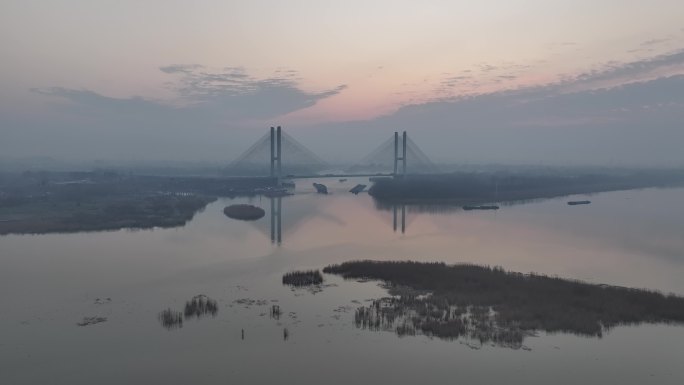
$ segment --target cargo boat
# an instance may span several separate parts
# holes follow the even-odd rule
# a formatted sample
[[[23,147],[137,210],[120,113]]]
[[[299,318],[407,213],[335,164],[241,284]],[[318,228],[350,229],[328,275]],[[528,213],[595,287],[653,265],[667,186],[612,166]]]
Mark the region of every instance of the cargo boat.
[[[466,211],[475,210],[498,210],[499,208],[499,206],[493,205],[482,205],[478,206],[462,206],[463,210],[468,210]]]
[[[321,194],[328,194],[328,190],[326,185],[317,183],[313,183],[313,185],[318,193]]]
[[[363,184],[357,184],[356,186],[349,190],[349,192],[350,192],[357,195],[365,189],[367,185]]]
[[[589,204],[592,202],[588,200],[584,200],[582,201],[571,201],[567,202],[567,204],[572,206],[575,205],[584,205]]]

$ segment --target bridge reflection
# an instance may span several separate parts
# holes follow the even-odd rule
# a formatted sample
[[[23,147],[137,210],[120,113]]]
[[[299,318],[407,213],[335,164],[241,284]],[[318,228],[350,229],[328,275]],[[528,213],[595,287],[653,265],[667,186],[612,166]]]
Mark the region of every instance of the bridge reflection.
[[[270,198],[270,235],[271,243],[279,245],[283,244],[282,243],[282,197],[278,197],[274,198]]]
[[[269,199],[269,214],[270,240],[272,244],[280,246],[283,242],[284,235],[288,227],[290,232],[303,223],[306,219],[310,219],[314,217],[324,218],[330,220],[329,215],[319,212],[315,209],[311,210],[311,206],[299,204],[298,200],[290,198],[290,203],[284,202],[284,197],[273,197]],[[392,228],[395,233],[399,232],[404,235],[407,230],[408,212],[406,204],[397,204],[391,206],[392,216]],[[284,217],[284,211],[288,211],[289,225]],[[343,222],[338,220],[336,224],[343,224]],[[387,218],[385,223],[389,224]],[[265,228],[259,226],[266,232]],[[289,200],[286,196],[285,200]],[[379,210],[376,206],[376,210]]]
[[[406,205],[402,204],[403,205],[392,205],[393,217],[393,231],[397,233],[398,227],[398,221],[400,221],[401,227],[400,229],[402,234],[404,234],[406,229]]]

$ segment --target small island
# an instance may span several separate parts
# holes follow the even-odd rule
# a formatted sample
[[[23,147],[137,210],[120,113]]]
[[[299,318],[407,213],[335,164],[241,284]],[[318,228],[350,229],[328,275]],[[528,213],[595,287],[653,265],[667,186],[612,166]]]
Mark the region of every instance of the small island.
[[[224,214],[230,218],[235,219],[249,221],[257,220],[265,216],[265,212],[262,208],[247,204],[234,204],[236,205],[231,205],[224,208]]]
[[[399,336],[421,334],[447,339],[465,338],[504,347],[521,348],[525,338],[541,331],[552,333],[563,332],[586,336],[600,337],[615,326],[648,323],[684,324],[684,297],[663,294],[653,291],[590,283],[535,274],[525,274],[506,271],[499,267],[490,267],[467,264],[453,265],[405,261],[355,261],[325,267],[323,273],[340,275],[346,279],[383,281],[391,296],[374,300],[370,305],[357,307],[353,323],[359,328],[381,331],[395,331]]]

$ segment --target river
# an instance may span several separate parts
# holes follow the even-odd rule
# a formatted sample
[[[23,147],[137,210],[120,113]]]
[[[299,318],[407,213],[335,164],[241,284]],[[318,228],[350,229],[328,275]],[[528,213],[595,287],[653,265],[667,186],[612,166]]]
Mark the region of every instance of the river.
[[[684,383],[684,327],[675,325],[618,326],[597,339],[564,333],[526,338],[525,349],[513,349],[465,340],[442,340],[419,335],[399,338],[395,333],[357,329],[353,323],[354,309],[367,300],[387,295],[377,282],[355,282],[328,275],[321,291],[293,290],[280,284],[282,274],[293,269],[320,268],[332,263],[358,259],[439,261],[502,266],[506,270],[540,273],[591,282],[651,289],[684,296],[684,189],[646,189],[557,198],[503,206],[497,211],[463,211],[454,207],[389,207],[380,209],[365,192],[355,196],[346,191],[359,181],[352,178],[344,182],[324,180],[332,194],[314,194],[311,180],[299,180],[296,195],[280,199],[258,198],[222,199],[209,205],[183,228],[40,235],[12,235],[0,237],[0,384],[120,384],[124,383],[207,384],[244,383],[353,384],[375,383],[566,384],[584,383],[677,384]],[[202,293],[218,301],[218,315],[186,319],[182,328],[163,328],[156,316],[164,309],[182,310],[185,302]],[[228,219],[222,211],[226,205],[247,202],[264,207],[267,216],[253,223]],[[85,317],[104,317],[107,321],[87,326],[76,326]],[[567,206],[567,200],[591,199],[591,205]],[[268,312],[276,304],[283,312],[277,320]]]

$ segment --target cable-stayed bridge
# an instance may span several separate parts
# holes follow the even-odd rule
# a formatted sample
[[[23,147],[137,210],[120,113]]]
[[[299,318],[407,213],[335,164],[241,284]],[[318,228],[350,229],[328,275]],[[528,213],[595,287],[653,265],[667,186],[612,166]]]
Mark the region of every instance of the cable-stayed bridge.
[[[404,175],[408,173],[427,173],[436,171],[436,167],[422,150],[410,139],[405,131],[400,135],[398,131],[360,161],[346,170],[332,174],[323,172],[330,169],[330,165],[291,136],[286,133],[279,127],[273,127],[229,165],[227,171],[234,174],[267,175],[274,177],[299,178],[342,177],[365,176],[389,176]]]

